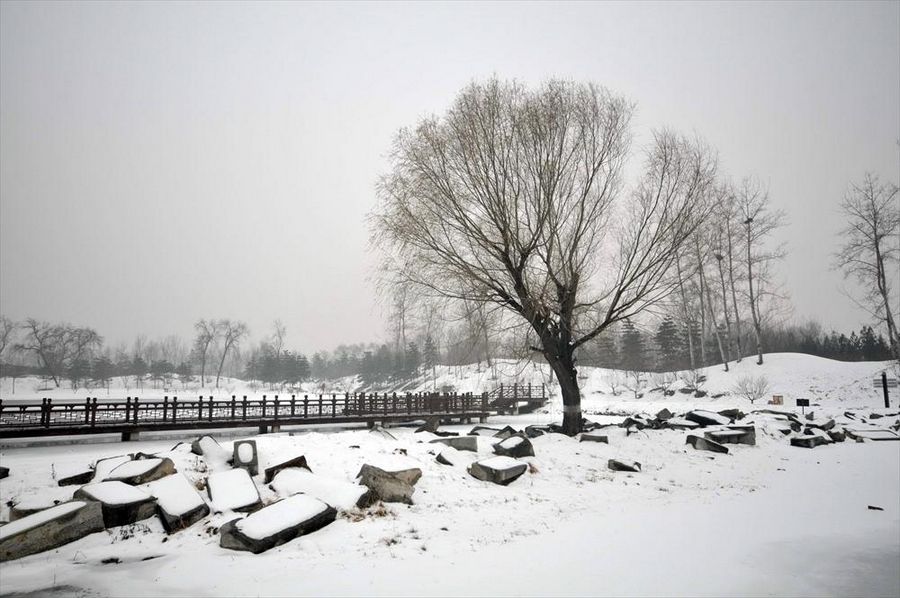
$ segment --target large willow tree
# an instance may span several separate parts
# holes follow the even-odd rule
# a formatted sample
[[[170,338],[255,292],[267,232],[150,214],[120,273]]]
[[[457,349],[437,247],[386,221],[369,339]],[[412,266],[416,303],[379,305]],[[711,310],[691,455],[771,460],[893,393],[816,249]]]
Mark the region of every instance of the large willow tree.
[[[632,104],[598,86],[553,80],[536,89],[494,79],[465,87],[444,116],[422,119],[414,129],[401,129],[394,142],[390,171],[379,183],[379,205],[373,214],[373,240],[383,248],[389,280],[419,287],[442,297],[497,304],[516,314],[529,328],[533,349],[544,357],[559,380],[564,408],[563,428],[570,435],[581,431],[581,404],[575,364],[575,351],[617,323],[661,300],[673,290],[672,267],[679,251],[707,213],[716,169],[715,158],[704,146],[667,131],[654,132],[642,173],[627,189],[622,174],[630,155]]]

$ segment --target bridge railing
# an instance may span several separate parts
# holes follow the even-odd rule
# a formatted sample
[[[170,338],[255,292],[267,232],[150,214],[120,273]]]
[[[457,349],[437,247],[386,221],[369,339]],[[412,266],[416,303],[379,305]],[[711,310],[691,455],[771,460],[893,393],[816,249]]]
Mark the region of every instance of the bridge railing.
[[[222,423],[224,427],[266,423],[273,425],[289,421],[300,423],[304,420],[376,418],[380,416],[419,415],[423,414],[446,415],[487,411],[487,395],[448,393],[397,394],[393,393],[347,393],[276,397],[218,399],[199,397],[195,399],[180,399],[176,396],[159,399],[145,399],[128,397],[124,400],[100,401],[95,397],[80,403],[54,402],[50,399],[42,399],[40,403],[11,404],[0,401],[0,432],[21,429],[136,427],[151,428],[155,426],[188,427],[192,424]]]

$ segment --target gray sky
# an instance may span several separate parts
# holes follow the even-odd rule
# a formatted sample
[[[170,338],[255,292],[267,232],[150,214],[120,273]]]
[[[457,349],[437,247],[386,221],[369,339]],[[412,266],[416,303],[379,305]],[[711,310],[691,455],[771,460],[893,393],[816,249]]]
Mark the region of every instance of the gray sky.
[[[466,82],[494,74],[535,84],[552,76],[595,81],[636,101],[637,147],[651,128],[665,125],[700,134],[720,150],[723,170],[736,178],[755,173],[770,185],[773,202],[788,212],[789,257],[781,269],[798,317],[817,317],[827,327],[859,329],[866,316],[838,291],[843,279],[828,268],[841,222],[836,209],[847,182],[870,170],[896,182],[900,176],[900,3],[498,4],[341,4],[13,3],[0,4],[0,311],[13,318],[35,317],[91,325],[114,343],[137,335],[191,334],[191,324],[201,316],[245,319],[258,339],[278,317],[288,326],[288,344],[306,351],[380,337],[384,328],[371,281],[365,214],[374,204],[374,184],[395,131],[423,115],[443,111]]]

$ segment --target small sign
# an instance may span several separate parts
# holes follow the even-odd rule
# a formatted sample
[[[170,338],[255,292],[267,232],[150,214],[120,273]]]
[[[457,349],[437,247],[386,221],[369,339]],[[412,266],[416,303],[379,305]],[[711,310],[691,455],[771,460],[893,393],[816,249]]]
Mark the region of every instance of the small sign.
[[[772,399],[769,403],[769,404],[774,405],[783,405],[783,396],[781,395],[774,395],[773,394]]]
[[[809,399],[797,399],[796,402],[797,406],[804,407],[810,406],[809,405]]]

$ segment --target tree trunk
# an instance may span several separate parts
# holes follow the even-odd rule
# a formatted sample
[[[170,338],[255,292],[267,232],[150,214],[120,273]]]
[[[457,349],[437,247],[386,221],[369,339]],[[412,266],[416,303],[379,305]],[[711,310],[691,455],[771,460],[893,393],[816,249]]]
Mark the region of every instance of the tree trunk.
[[[220,362],[217,373],[216,382],[216,388],[220,387],[219,386],[219,382],[220,376],[222,371],[229,347],[227,344],[223,349],[223,353]]]
[[[692,322],[690,317],[686,299],[686,293],[684,287],[682,272],[680,264],[680,258],[676,257],[676,262],[679,288],[682,299],[683,312],[685,323],[687,330],[687,336],[689,348],[689,352],[690,366],[691,370],[696,369],[696,365],[694,352]]]
[[[751,244],[751,225],[752,221],[748,219],[747,223],[747,259],[749,296],[751,311],[751,315],[754,327],[755,336],[758,358],[757,365],[763,365],[763,359],[761,337],[761,327],[758,307],[754,293],[752,269]]]
[[[705,288],[705,282],[702,267],[702,259],[699,246],[699,240],[695,237],[695,246],[697,262],[699,282],[699,290],[700,312],[701,323],[700,328],[700,345],[701,367],[705,367],[708,363],[706,352],[706,335],[707,331],[706,310],[707,307],[704,300]]]
[[[725,322],[725,338],[724,343],[727,351],[730,351],[732,348],[731,344],[733,340],[731,328],[731,321],[728,309],[726,284],[722,264],[723,257],[721,255],[717,257],[717,265],[720,278],[722,296],[723,310]]]
[[[741,337],[742,333],[741,328],[741,322],[738,307],[736,288],[736,283],[734,274],[733,251],[732,233],[730,224],[727,225],[728,253],[728,265],[730,285],[732,297],[732,304],[734,309],[736,329],[735,330],[736,362],[740,362],[743,356],[742,341]]]
[[[892,312],[890,308],[890,303],[886,278],[884,270],[884,259],[878,242],[876,241],[875,247],[877,271],[878,278],[877,283],[878,290],[884,305],[886,325],[888,329],[888,339],[891,351],[895,359],[900,361],[900,339]]]
[[[206,353],[204,352],[201,357],[201,388],[203,388],[205,384],[205,373],[206,357]]]
[[[563,433],[570,436],[574,436],[582,431],[582,413],[580,403],[580,390],[578,386],[577,373],[574,363],[574,352],[569,348],[565,355],[557,356],[545,350],[545,355],[559,382],[563,401]]]
[[[729,360],[720,335],[716,318],[713,308],[713,302],[710,287],[706,282],[704,269],[701,262],[699,269],[700,278],[707,295],[707,304],[709,308],[711,323],[721,360],[723,362],[725,371],[729,372]]]

